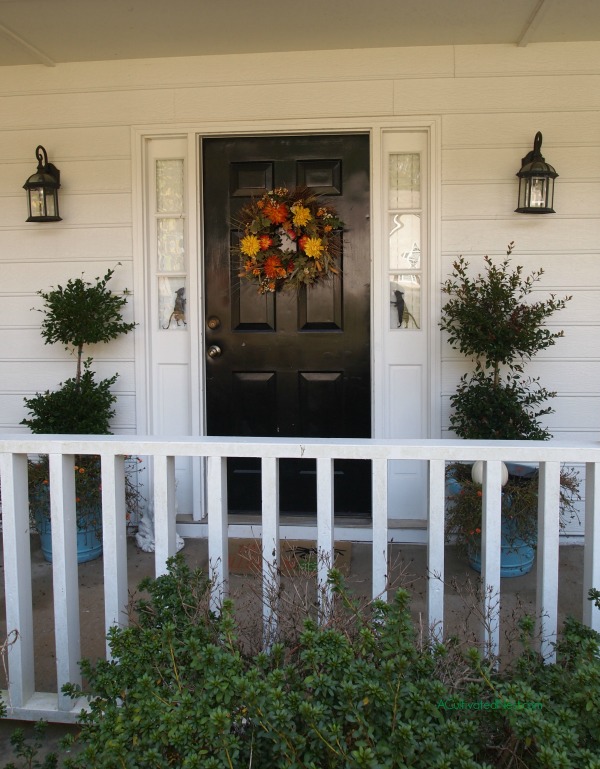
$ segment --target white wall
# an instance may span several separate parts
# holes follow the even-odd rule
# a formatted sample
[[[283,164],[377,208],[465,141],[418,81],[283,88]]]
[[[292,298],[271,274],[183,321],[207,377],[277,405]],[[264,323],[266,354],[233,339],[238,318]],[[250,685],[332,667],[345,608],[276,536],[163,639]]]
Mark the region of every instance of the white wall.
[[[482,254],[502,255],[509,240],[516,242],[515,259],[528,269],[545,268],[541,289],[574,295],[568,309],[556,317],[556,325],[565,329],[565,338],[530,366],[530,373],[541,376],[544,385],[560,392],[548,424],[557,438],[596,439],[600,428],[600,356],[597,348],[600,313],[600,43],[511,46],[482,46],[363,50],[175,59],[0,68],[0,432],[15,432],[24,415],[23,397],[58,383],[73,372],[74,363],[59,346],[44,347],[38,332],[40,316],[29,308],[40,305],[35,291],[84,272],[90,278],[121,261],[114,283],[116,288],[132,287],[134,271],[133,168],[138,168],[132,127],[161,131],[231,130],[231,125],[275,132],[283,121],[300,129],[318,119],[340,129],[346,119],[441,118],[441,280],[459,253],[480,265]],[[516,172],[538,129],[544,134],[543,153],[559,173],[555,197],[556,215],[531,217],[514,214],[517,194]],[[27,224],[23,182],[36,168],[34,150],[41,143],[62,173],[61,222],[44,225]],[[136,431],[134,336],[93,351],[101,376],[119,371],[116,432]],[[448,399],[463,369],[462,361],[443,344],[441,387],[442,435],[448,426]],[[141,297],[130,298],[132,313]]]

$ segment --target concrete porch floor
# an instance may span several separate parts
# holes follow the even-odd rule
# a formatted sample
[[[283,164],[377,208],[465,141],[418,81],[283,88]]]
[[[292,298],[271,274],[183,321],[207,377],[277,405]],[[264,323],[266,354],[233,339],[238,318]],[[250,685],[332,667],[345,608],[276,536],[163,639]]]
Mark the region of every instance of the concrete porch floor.
[[[52,599],[52,566],[43,559],[37,537],[32,536],[32,572],[35,642],[35,681],[37,691],[56,691],[56,677],[54,647],[54,623]],[[446,547],[445,609],[446,633],[477,633],[476,589],[478,576],[466,563],[463,555],[453,546]],[[103,624],[103,560],[99,559],[79,566],[81,642],[81,655],[94,660],[104,655],[105,635]],[[417,628],[423,627],[426,603],[426,551],[425,546],[394,544],[390,546],[391,585],[407,587],[412,595],[411,609]],[[511,633],[515,628],[515,618],[525,613],[535,613],[535,569],[530,575],[502,580],[501,593],[501,650],[503,654],[511,654]],[[575,545],[563,545],[560,550],[559,595],[559,618],[561,624],[567,614],[581,620],[583,601],[582,590],[583,548]],[[346,581],[355,596],[369,598],[371,591],[372,545],[364,543],[352,543],[350,571]],[[254,632],[249,624],[245,632],[260,634],[260,602],[256,594],[257,581],[255,576],[231,574],[230,592],[243,614],[255,618]],[[141,578],[154,575],[154,554],[141,551],[132,536],[128,540],[128,571],[130,594],[134,592]],[[186,538],[183,553],[190,566],[208,570],[207,541]],[[8,737],[18,722],[0,722],[0,761],[13,759]],[[0,640],[7,634],[3,588],[0,597]],[[49,749],[68,727],[50,726],[47,743]],[[6,688],[5,672],[1,670],[1,687]],[[2,560],[0,571],[2,586],[4,569]]]

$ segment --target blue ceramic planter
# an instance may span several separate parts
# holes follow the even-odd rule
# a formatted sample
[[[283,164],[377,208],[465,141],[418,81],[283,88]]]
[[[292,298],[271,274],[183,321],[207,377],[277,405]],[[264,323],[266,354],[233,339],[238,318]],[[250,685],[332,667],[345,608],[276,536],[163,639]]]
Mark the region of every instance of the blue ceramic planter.
[[[98,513],[91,513],[82,516],[78,513],[77,544],[77,563],[84,563],[98,558],[102,553],[102,533],[98,523]],[[46,516],[37,516],[36,526],[40,536],[42,553],[46,561],[52,562],[52,544],[50,519]]]
[[[504,513],[510,509],[511,501],[509,496],[503,495],[502,507],[503,515],[501,523],[501,548],[500,571],[501,577],[517,577],[529,573],[533,567],[535,556],[535,542],[527,542],[515,535],[515,523],[510,518],[504,517]],[[469,566],[481,574],[481,549],[471,544],[468,548],[468,554]],[[536,472],[535,468],[506,463],[510,474],[528,478]],[[460,482],[455,477],[448,477],[446,483],[447,494],[456,495],[460,493],[462,487]]]
[[[102,513],[100,503],[84,505],[77,502],[77,562],[81,563],[97,559],[102,553]],[[49,491],[47,486],[30,494],[31,507],[37,530],[40,536],[42,553],[46,561],[52,562],[52,545]]]
[[[517,577],[528,573],[532,570],[535,556],[535,549],[528,543],[514,535],[514,523],[509,519],[501,520],[501,542],[500,577]],[[479,548],[469,547],[468,551],[469,565],[477,572],[481,573],[481,553]]]

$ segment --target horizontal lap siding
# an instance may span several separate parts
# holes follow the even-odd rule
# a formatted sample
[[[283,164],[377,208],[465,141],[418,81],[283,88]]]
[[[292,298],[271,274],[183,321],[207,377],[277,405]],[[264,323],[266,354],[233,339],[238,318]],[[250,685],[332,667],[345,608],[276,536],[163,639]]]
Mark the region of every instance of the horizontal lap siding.
[[[531,299],[544,299],[550,292],[573,297],[566,309],[554,315],[549,325],[555,330],[564,329],[565,336],[526,366],[524,374],[540,378],[541,384],[558,395],[548,403],[555,411],[541,420],[557,440],[597,439],[600,431],[600,93],[597,73],[589,73],[590,62],[600,60],[591,56],[577,58],[572,74],[557,71],[557,61],[549,55],[536,77],[524,74],[536,45],[521,51],[491,50],[488,59],[480,48],[476,57],[472,51],[457,51],[457,82],[441,97],[445,113],[442,119],[442,278],[450,272],[454,258],[462,254],[479,273],[483,268],[483,254],[503,259],[508,242],[515,241],[512,265],[522,264],[527,274],[542,267],[544,274]],[[555,216],[523,217],[512,212],[516,205],[517,178],[521,157],[532,148],[534,135],[539,129],[544,134],[542,152],[559,173],[555,189]],[[442,437],[449,437],[450,397],[469,364],[442,339]],[[567,523],[565,534],[582,534],[583,502],[578,507],[579,517]],[[521,73],[514,64],[519,58],[524,65]]]
[[[55,68],[22,67],[0,72],[0,365],[6,374],[0,386],[0,430],[15,429],[21,416],[17,400],[35,389],[53,387],[72,372],[72,360],[57,346],[46,350],[35,337],[40,317],[29,309],[40,305],[36,291],[82,273],[92,278],[120,261],[113,288],[133,288],[132,153],[131,126],[206,128],[253,124],[256,130],[279,130],[268,121],[290,121],[301,131],[304,119],[328,118],[333,131],[346,119],[364,115],[366,121],[398,117],[441,116],[441,282],[459,253],[480,267],[483,253],[502,258],[508,241],[515,240],[515,263],[546,272],[538,289],[573,294],[573,302],[551,322],[566,335],[527,369],[541,376],[544,385],[559,392],[548,425],[556,435],[589,438],[599,427],[595,418],[585,419],[586,410],[598,411],[596,398],[600,390],[600,155],[600,64],[599,44],[483,46],[298,53],[63,65]],[[515,214],[517,184],[515,174],[538,129],[544,133],[543,152],[560,174],[556,184],[556,216],[527,218]],[[25,224],[23,182],[35,169],[34,149],[41,142],[62,173],[61,206],[64,222],[42,227]],[[134,428],[134,338],[94,352],[102,375],[120,372],[117,384],[119,430]],[[448,430],[448,399],[466,365],[443,342],[441,380],[442,434]],[[129,318],[136,304],[136,296],[129,297]]]
[[[75,360],[58,344],[45,346],[40,331],[42,299],[36,293],[80,276],[87,280],[104,275],[109,267],[117,270],[110,287],[117,292],[133,286],[131,140],[130,125],[98,125],[107,119],[121,124],[125,115],[123,95],[113,101],[108,93],[94,100],[79,91],[47,95],[13,95],[0,97],[0,330],[0,367],[3,373],[0,388],[0,432],[24,431],[19,422],[27,415],[23,399],[57,386],[75,373]],[[135,393],[133,336],[106,345],[97,345],[85,351],[94,358],[98,379],[120,373],[113,390],[117,396],[113,431],[135,433]],[[25,223],[25,200],[21,185],[35,169],[34,150],[39,143],[46,147],[50,160],[61,170],[60,211],[63,223],[37,226]],[[130,297],[124,315],[128,321],[134,318],[134,297]],[[140,103],[132,98],[130,110]],[[40,129],[40,115],[45,116]]]
[[[442,106],[442,278],[450,272],[453,260],[462,253],[477,272],[483,268],[483,254],[502,260],[508,243],[514,241],[513,265],[522,264],[526,273],[542,268],[544,273],[531,299],[544,299],[550,292],[573,297],[566,309],[554,315],[550,324],[553,330],[564,330],[565,336],[526,366],[525,375],[539,376],[542,385],[559,394],[550,403],[555,412],[541,420],[558,440],[595,439],[600,431],[600,266],[600,91],[597,43],[588,50],[579,46],[562,47],[530,46],[524,49],[471,47],[456,50],[456,79],[450,88],[432,84]],[[555,215],[536,217],[514,215],[517,184],[515,176],[522,156],[532,148],[534,135],[539,129],[544,135],[542,152],[559,173],[555,189]],[[449,435],[450,397],[469,364],[442,339],[442,435]]]

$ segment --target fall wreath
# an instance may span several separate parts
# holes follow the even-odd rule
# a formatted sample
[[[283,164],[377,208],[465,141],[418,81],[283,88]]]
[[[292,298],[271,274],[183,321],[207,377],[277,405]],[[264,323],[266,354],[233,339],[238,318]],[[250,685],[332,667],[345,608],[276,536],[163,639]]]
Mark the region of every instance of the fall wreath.
[[[303,285],[311,285],[340,271],[335,261],[339,257],[341,240],[340,233],[344,225],[331,206],[323,205],[318,196],[306,189],[289,190],[285,188],[278,188],[265,194],[259,199],[242,208],[237,225],[241,235],[239,243],[235,250],[240,257],[241,267],[240,277],[248,280],[256,285],[259,293],[298,289]]]

